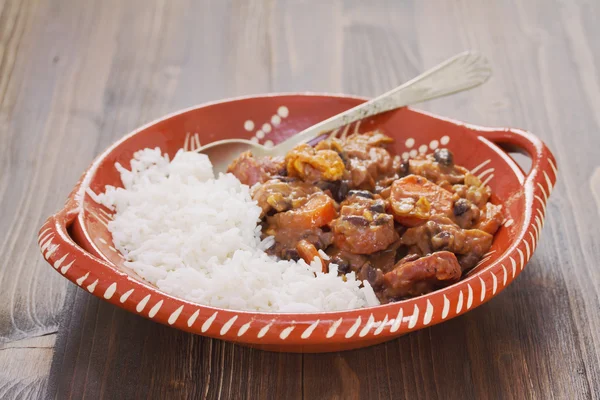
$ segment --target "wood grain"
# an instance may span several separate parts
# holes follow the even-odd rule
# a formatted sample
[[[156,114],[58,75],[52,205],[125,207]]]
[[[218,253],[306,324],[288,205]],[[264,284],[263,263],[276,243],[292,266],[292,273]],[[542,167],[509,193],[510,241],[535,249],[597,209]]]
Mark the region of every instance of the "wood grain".
[[[0,371],[0,381],[2,384],[0,387],[0,398],[4,399],[15,398],[40,398],[44,396],[46,391],[48,373],[50,369],[56,337],[56,334],[48,334],[10,342],[0,345],[0,364],[3,368]]]
[[[45,217],[62,203],[59,197],[68,193],[75,171],[69,171],[63,176],[54,172],[58,162],[56,149],[50,144],[62,142],[61,136],[50,131],[49,120],[59,121],[60,112],[52,102],[56,85],[65,80],[58,72],[57,55],[48,40],[44,40],[40,27],[35,22],[43,11],[35,2],[0,2],[0,225],[0,338],[0,398],[36,398],[44,394],[59,318],[68,285],[48,269],[40,258],[35,238],[39,225]],[[36,46],[48,46],[50,50],[37,55]],[[80,160],[72,164],[83,167],[87,161]]]
[[[0,6],[0,227],[0,334],[0,398],[113,398],[263,398],[292,399],[405,398],[600,399],[600,243],[597,238],[600,215],[594,171],[598,171],[600,140],[600,3],[593,1],[530,0],[480,1],[313,1],[279,0],[233,1],[4,0]],[[539,247],[524,273],[500,296],[461,317],[376,347],[343,353],[304,355],[267,353],[176,331],[117,309],[70,285],[43,262],[36,249],[35,234],[43,219],[59,207],[81,173],[96,154],[125,133],[165,113],[209,100],[268,91],[317,91],[375,96],[463,49],[479,50],[491,59],[495,76],[481,88],[418,106],[425,110],[483,125],[523,127],[537,134],[552,148],[559,162],[559,180],[548,207],[548,216]]]

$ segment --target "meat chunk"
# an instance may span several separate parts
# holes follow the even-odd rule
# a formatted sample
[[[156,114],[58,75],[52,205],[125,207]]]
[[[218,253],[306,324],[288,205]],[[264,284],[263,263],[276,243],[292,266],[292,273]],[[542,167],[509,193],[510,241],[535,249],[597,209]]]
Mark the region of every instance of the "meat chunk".
[[[362,270],[364,265],[368,262],[373,268],[381,270],[384,273],[391,271],[397,262],[399,256],[402,257],[405,253],[399,239],[383,250],[370,254],[358,254],[343,250],[333,245],[328,248],[326,252],[330,258],[330,262],[337,264],[340,272],[345,273],[353,271],[357,273]]]
[[[333,181],[342,179],[345,171],[344,163],[338,153],[332,150],[316,150],[308,144],[300,144],[293,149],[286,155],[285,159],[288,175],[298,177],[307,182],[314,182],[322,180]]]
[[[329,150],[337,152],[345,163],[346,171],[344,177],[347,181],[350,188],[374,191],[378,187],[383,188],[390,185],[393,180],[404,175],[407,168],[399,156],[393,156],[387,151],[386,146],[394,141],[391,138],[377,131],[360,134],[353,134],[343,139],[336,138],[324,140],[314,147],[318,150]]]
[[[495,205],[491,203],[487,203],[481,211],[481,215],[479,223],[476,228],[493,235],[500,227],[503,221],[502,206],[498,205]]]
[[[369,153],[372,148],[382,148],[394,142],[392,138],[378,131],[372,131],[361,134],[356,133],[349,136],[343,141],[343,148],[347,156],[362,159],[367,159],[371,157]]]
[[[432,182],[445,187],[447,185],[462,184],[468,171],[466,168],[454,164],[454,155],[447,149],[437,149],[432,155],[422,156],[409,160],[409,173],[425,177]]]
[[[491,247],[493,236],[488,233],[478,229],[462,229],[453,223],[450,219],[442,217],[434,217],[433,219],[420,226],[408,229],[401,237],[402,244],[410,246],[412,252],[423,255],[439,251],[449,251],[462,256],[459,260],[464,272],[473,267]]]
[[[312,185],[293,178],[275,178],[267,181],[253,189],[252,196],[262,210],[261,217],[266,216],[270,211],[280,212],[287,211],[294,208],[298,208],[305,203],[310,195],[317,192],[321,192],[319,188]]]
[[[463,198],[460,198],[455,201],[453,208],[454,219],[461,228],[466,229],[474,227],[478,222],[480,218],[480,209],[468,200]]]
[[[475,204],[478,208],[482,208],[488,201],[491,195],[491,189],[487,186],[483,185],[479,178],[467,172],[463,184],[457,184],[452,187],[452,189],[459,197],[464,198]]]
[[[348,162],[349,179],[352,188],[371,190],[375,189],[379,180],[392,176],[400,169],[401,161],[399,157],[392,157],[385,147],[394,141],[391,138],[379,132],[370,132],[363,134],[355,134],[351,135],[344,141],[343,146]]]
[[[401,248],[401,244],[400,239],[390,245],[385,249],[368,255],[368,260],[375,268],[380,270],[384,273],[391,271],[394,267],[397,262],[397,258],[402,256],[404,253]]]
[[[388,175],[379,176],[376,182],[375,192],[380,193],[388,188],[392,185],[394,181],[408,175],[408,161],[404,161],[400,156],[394,156],[392,162],[393,173]]]
[[[338,248],[357,254],[369,254],[386,249],[391,244],[398,240],[398,236],[394,228],[393,216],[385,213],[385,202],[380,199],[374,199],[372,194],[368,193],[372,198],[366,197],[359,192],[354,194],[342,203],[339,217],[330,225],[334,236],[333,241]]]
[[[379,291],[383,285],[383,281],[384,275],[383,271],[375,266],[369,262],[367,262],[358,270],[356,275],[358,279],[369,282],[373,289]]]
[[[447,251],[440,251],[413,261],[401,262],[390,272],[386,273],[383,277],[383,290],[380,295],[382,302],[387,302],[404,298],[417,296],[431,292],[459,281],[461,274],[461,268],[454,254]]]
[[[239,179],[241,183],[251,186],[257,183],[262,183],[268,180],[272,176],[285,174],[285,165],[283,157],[263,157],[258,159],[253,156],[250,151],[248,151],[241,154],[228,166],[227,172],[233,174]]]
[[[392,184],[389,202],[390,210],[396,220],[400,223],[407,226],[416,226],[430,219],[432,215],[452,216],[453,211],[454,197],[452,193],[431,182],[423,177],[415,175],[410,175],[398,180]]]
[[[393,159],[387,150],[380,148],[371,148],[368,152],[367,158],[363,158],[351,157],[348,169],[350,173],[350,180],[352,188],[357,188],[369,190],[374,190],[379,179],[382,177],[393,173],[393,168],[394,164]]]
[[[339,248],[334,245],[332,245],[325,251],[330,258],[330,262],[338,265],[338,271],[345,274],[352,271],[356,272],[360,270],[364,264],[368,262],[368,257],[365,255],[357,254],[346,251]]]

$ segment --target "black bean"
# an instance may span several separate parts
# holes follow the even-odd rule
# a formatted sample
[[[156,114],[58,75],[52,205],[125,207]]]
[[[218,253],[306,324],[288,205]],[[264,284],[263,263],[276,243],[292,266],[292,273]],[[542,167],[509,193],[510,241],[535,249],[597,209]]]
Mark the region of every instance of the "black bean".
[[[454,165],[453,156],[452,152],[445,148],[440,148],[442,149],[436,149],[434,152],[433,156],[436,161],[442,165],[448,167],[450,167]]]
[[[399,169],[397,172],[398,176],[401,177],[408,175],[409,171],[409,161],[404,159],[400,165]]]
[[[356,196],[365,198],[369,199],[373,199],[374,197],[372,193],[368,191],[364,190],[350,190],[348,193],[349,196]]]
[[[343,220],[347,221],[357,226],[365,227],[369,225],[369,223],[366,218],[365,218],[361,216],[349,215],[351,216],[345,216],[344,215]]]
[[[346,196],[348,192],[348,183],[345,181],[319,181],[314,184],[324,191],[328,191],[331,193],[331,197],[338,202],[341,202]]]
[[[332,262],[338,265],[338,273],[346,274],[346,273],[350,272],[351,266],[349,262],[348,261],[341,258],[335,257],[337,258],[332,259]]]
[[[446,249],[450,246],[454,239],[454,237],[451,233],[446,231],[442,231],[431,238],[431,244],[433,248],[437,250],[442,249]]]
[[[383,276],[383,272],[378,268],[373,267],[369,265],[362,268],[368,268],[366,272],[367,278],[368,281],[373,288],[377,290],[381,285],[382,283]]]
[[[273,209],[275,208],[270,208],[272,209],[269,209],[265,215],[266,217],[270,217],[275,215],[276,213],[277,215],[277,210]]]
[[[289,260],[297,260],[299,259],[299,255],[296,249],[284,249],[282,252],[281,256],[283,256],[281,258]]]
[[[339,202],[346,198],[347,195],[349,190],[348,182],[346,181],[339,181],[339,184],[336,192],[334,196],[334,199]]]
[[[336,149],[336,151],[342,160],[345,166],[349,166],[349,160],[346,154],[342,151],[337,151]]]
[[[374,204],[369,207],[369,210],[373,212],[380,213],[384,213],[385,211],[385,203],[381,200],[377,200]]]
[[[471,206],[471,205],[470,201],[462,198],[456,201],[453,208],[453,212],[455,216],[459,216],[463,214],[469,210]]]
[[[370,284],[376,283],[375,282],[377,278],[377,270],[374,268],[370,266],[368,266],[364,268],[367,268],[367,278]]]
[[[387,224],[390,220],[390,219],[383,215],[382,215],[373,220],[374,225],[379,226]]]

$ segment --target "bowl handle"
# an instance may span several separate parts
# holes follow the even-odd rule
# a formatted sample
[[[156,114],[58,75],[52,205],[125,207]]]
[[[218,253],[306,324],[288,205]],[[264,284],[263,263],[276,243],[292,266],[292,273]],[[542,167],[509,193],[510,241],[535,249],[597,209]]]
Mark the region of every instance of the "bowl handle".
[[[77,203],[72,194],[69,198],[64,209],[48,218],[40,230],[38,236],[38,244],[45,259],[60,273],[79,285],[93,292],[99,279],[115,273],[126,279],[126,273],[113,268],[110,264],[81,248],[70,236],[68,229],[77,217],[79,212]]]
[[[552,190],[556,182],[558,170],[555,158],[547,146],[538,138],[532,134],[522,130],[516,129],[506,129],[504,130],[478,130],[478,135],[506,149],[517,151],[528,155],[532,160],[531,168],[522,184],[526,190],[531,190],[533,193],[532,201],[537,195],[543,204],[545,214],[545,205]]]

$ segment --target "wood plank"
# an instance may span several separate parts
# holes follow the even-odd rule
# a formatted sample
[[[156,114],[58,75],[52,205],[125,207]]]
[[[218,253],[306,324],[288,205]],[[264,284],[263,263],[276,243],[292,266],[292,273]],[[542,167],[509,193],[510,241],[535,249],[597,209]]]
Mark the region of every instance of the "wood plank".
[[[0,363],[3,367],[0,371],[0,398],[4,399],[17,398],[42,398],[46,392],[47,379],[52,359],[54,346],[56,338],[56,334],[50,334],[16,341],[0,345]]]
[[[65,98],[56,92],[57,87],[66,87],[68,74],[63,73],[63,63],[71,64],[74,53],[68,51],[71,42],[65,36],[69,20],[65,20],[65,26],[48,26],[41,23],[51,9],[50,4],[40,4],[35,1],[8,1],[0,2],[0,210],[0,224],[2,231],[0,238],[0,363],[4,367],[0,374],[0,398],[41,398],[45,390],[60,313],[66,293],[67,283],[40,258],[36,242],[38,229],[45,218],[62,204],[61,198],[68,193],[78,173],[77,169],[84,167],[88,160],[79,164],[75,158],[71,165],[73,169],[57,173],[61,163],[56,150],[64,138],[61,123],[60,99]],[[62,51],[53,44],[60,40],[64,44]]]

